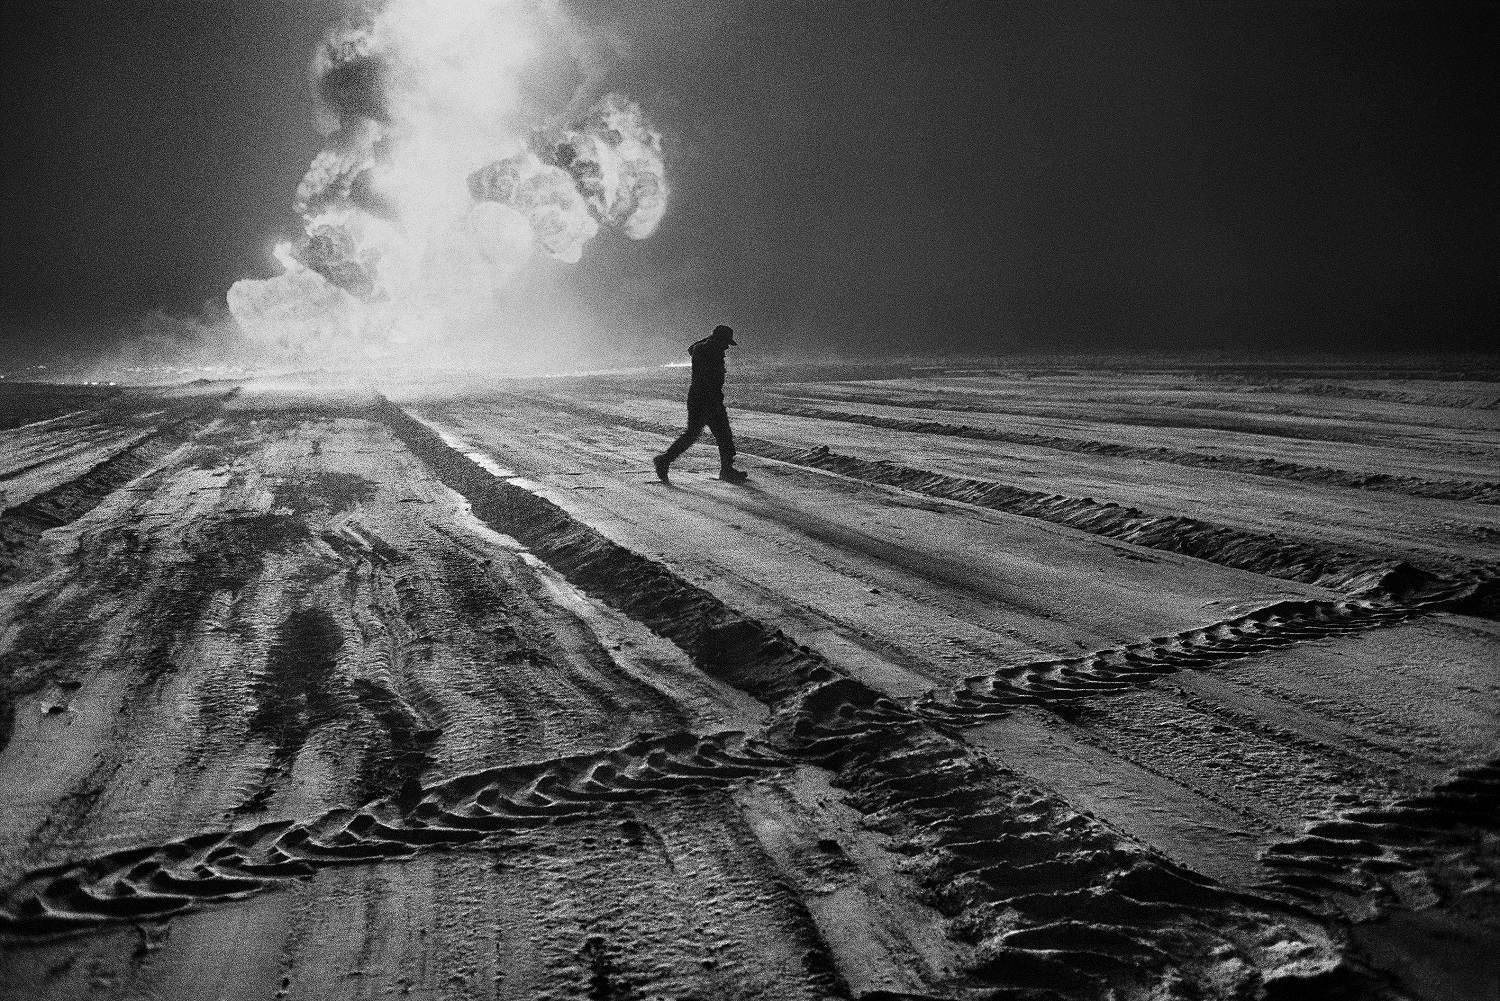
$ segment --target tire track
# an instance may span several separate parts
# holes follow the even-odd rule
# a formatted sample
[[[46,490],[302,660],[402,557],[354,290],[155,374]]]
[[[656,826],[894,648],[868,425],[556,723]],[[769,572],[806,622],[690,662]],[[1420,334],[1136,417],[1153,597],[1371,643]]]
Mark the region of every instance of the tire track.
[[[138,847],[37,870],[0,893],[0,936],[25,939],[87,930],[102,923],[166,918],[209,905],[233,902],[311,876],[324,867],[408,859],[420,851],[492,842],[525,830],[598,814],[602,810],[669,794],[686,795],[727,786],[786,767],[780,757],[738,731],[697,736],[685,732],[639,739],[614,749],[462,775],[425,788],[408,786],[401,794],[357,809],[334,809],[310,821],[281,820],[250,827],[194,835],[168,844]]]
[[[764,742],[782,756],[830,770],[868,826],[894,839],[923,900],[949,916],[951,934],[973,950],[965,986],[1020,990],[1047,987],[1065,997],[1105,997],[1114,992],[1146,992],[1183,979],[1249,995],[1274,983],[1310,990],[1348,988],[1379,997],[1378,986],[1344,958],[1329,931],[1288,898],[1236,893],[1175,864],[1001,767],[942,725],[835,671],[815,653],[681,580],[664,567],[609,541],[544,499],[486,472],[393,405],[386,411],[394,431],[446,481],[469,499],[476,514],[528,546],[576,585],[679,643],[698,665],[775,707]]]
[[[1396,562],[1366,561],[1345,569],[1334,582],[1324,573],[1314,579],[1325,586],[1338,581],[1353,593],[1347,598],[1327,601],[1284,601],[1214,625],[1098,651],[1079,658],[1055,659],[1012,667],[972,678],[951,692],[933,692],[911,703],[910,710],[940,726],[976,722],[1005,715],[1017,706],[1030,705],[1059,710],[1078,700],[1141,687],[1181,670],[1211,668],[1265,651],[1342,634],[1392,626],[1430,612],[1457,607],[1469,611],[1493,588],[1493,579],[1466,582],[1445,580]],[[1383,856],[1373,865],[1389,867],[1386,882],[1430,883],[1438,872],[1488,865],[1482,838],[1470,836],[1451,841],[1437,825],[1415,826],[1404,835],[1419,847],[1398,856]],[[1372,879],[1336,890],[1345,912],[1355,909],[1354,899],[1367,910],[1408,905],[1413,898],[1396,895],[1385,884]],[[1320,867],[1338,867],[1345,858],[1303,860],[1304,883],[1316,883]],[[852,721],[853,730],[827,740],[830,754],[844,740],[861,731]],[[1295,881],[1272,883],[1277,891],[1298,894],[1302,886]],[[1492,837],[1500,819],[1490,816],[1480,828]],[[1299,857],[1290,850],[1266,855],[1266,859]],[[1448,843],[1456,858],[1446,858],[1439,847]],[[1299,865],[1293,862],[1281,866],[1287,872]],[[877,720],[875,729],[893,722]]]
[[[1149,447],[1019,432],[927,420],[905,419],[781,403],[759,398],[739,404],[744,409],[787,416],[820,419],[911,433],[928,434],[1047,448],[1055,451],[1126,458],[1342,487],[1493,505],[1500,504],[1500,483],[1483,481],[1431,480],[1413,476],[1397,476],[1381,473],[1361,473],[1331,467],[1315,466],[1266,458],[1204,453],[1166,447]]]
[[[1040,520],[1151,549],[1171,552],[1226,566],[1354,594],[1381,596],[1393,601],[1418,602],[1429,609],[1462,607],[1471,614],[1494,615],[1491,607],[1500,588],[1500,570],[1485,563],[1462,567],[1441,566],[1433,572],[1400,560],[1363,556],[1318,545],[1182,517],[1156,515],[1114,503],[1039,492],[993,481],[951,476],[887,461],[874,462],[836,453],[824,446],[800,448],[756,438],[735,438],[740,452],[838,474],[853,479]],[[551,409],[654,434],[675,435],[678,429],[658,422],[629,417],[549,397],[525,395],[522,400]]]
[[[80,427],[70,428],[72,441],[61,443],[50,439],[62,436],[48,436],[41,442],[27,442],[23,455],[38,457],[0,470],[0,483],[22,477],[31,472],[54,464],[88,450],[96,442],[90,436],[105,437],[112,430],[119,434],[123,429],[117,426],[112,429],[107,422],[92,421]],[[123,451],[141,442],[151,432],[142,432],[135,434],[126,434],[113,443],[116,449]],[[0,447],[9,453],[4,461],[16,461],[15,443],[0,441]]]
[[[771,730],[771,743],[787,754],[831,770],[868,826],[892,838],[891,850],[908,857],[904,868],[916,883],[922,900],[948,917],[951,935],[971,949],[964,975],[994,991],[1043,990],[1064,998],[1151,996],[1173,984],[1195,996],[1325,996],[1342,991],[1358,997],[1385,997],[1379,982],[1346,954],[1324,923],[1280,897],[1230,890],[1128,839],[943,732],[906,715],[895,705],[849,680],[821,684],[781,711]]]
[[[941,725],[834,671],[814,652],[691,586],[663,566],[611,543],[546,500],[489,474],[392,406],[383,415],[394,431],[493,526],[526,544],[578,586],[679,642],[698,665],[774,706],[773,722],[760,739],[734,733],[646,736],[613,750],[475,772],[424,788],[414,787],[358,810],[336,809],[304,823],[287,820],[200,835],[39,870],[0,894],[0,927],[12,940],[67,933],[111,921],[155,919],[217,903],[231,902],[314,874],[324,867],[398,860],[432,849],[496,846],[514,832],[585,817],[657,796],[686,795],[776,773],[793,760],[828,768],[868,825],[891,839],[920,898],[940,910],[971,957],[954,986],[964,992],[1049,990],[1056,997],[1096,998],[1182,989],[1218,996],[1337,991],[1378,998],[1383,989],[1343,954],[1336,932],[1290,899],[1230,891],[1145,848],[997,764]]]
[[[77,477],[0,514],[0,588],[15,582],[32,569],[44,532],[77,521],[127,484],[146,473],[208,425],[230,393],[198,405]],[[57,610],[50,622],[38,616],[24,617],[0,677],[0,751],[11,741],[14,701],[40,687],[56,667],[65,666],[94,639],[94,628],[88,623],[87,602],[78,599]],[[44,600],[34,595],[26,601],[29,608],[40,611]],[[111,554],[126,565],[138,553]],[[123,533],[127,547],[138,540],[133,532]],[[56,627],[60,620],[67,628]]]
[[[1280,439],[1366,445],[1369,436],[1359,430],[1327,425],[1293,427],[1265,418],[1279,416],[1262,412],[1152,400],[1149,404],[1115,399],[1088,399],[1084,401],[1096,407],[1134,409],[1175,409],[1176,414],[1156,413],[1138,426],[1128,414],[1113,422],[1120,425],[1235,432]],[[1015,417],[1070,417],[1067,406],[1055,399],[1038,403],[975,403],[932,396],[920,397],[885,396],[857,391],[842,395],[800,388],[794,393],[780,393],[793,398],[837,405],[856,403],[908,409],[954,413],[974,413]],[[1293,416],[1327,419],[1327,414],[1300,412]],[[1371,418],[1353,418],[1364,423]],[[1377,419],[1376,423],[1393,423]]]
[[[813,683],[839,677],[828,664],[778,630],[774,631],[730,608],[709,592],[692,585],[661,564],[614,543],[546,499],[491,474],[394,405],[386,403],[382,415],[394,433],[449,486],[465,496],[477,517],[518,541],[580,589],[619,610],[681,647],[699,669],[742,690],[767,705],[781,701]]]
[[[954,988],[966,993],[1048,991],[1059,997],[1098,998],[1184,989],[1209,996],[1348,992],[1352,996],[1381,997],[1384,989],[1343,953],[1337,930],[1292,897],[1235,892],[1171,862],[996,763],[945,726],[834,671],[813,651],[729,607],[653,561],[613,544],[541,497],[489,474],[392,406],[382,415],[400,438],[497,529],[517,538],[578,586],[680,643],[696,664],[774,706],[773,722],[759,738],[736,732],[647,736],[610,750],[476,772],[425,787],[414,786],[360,809],[337,809],[305,822],[289,820],[217,831],[38,870],[0,894],[0,931],[15,941],[85,930],[101,923],[157,919],[281,887],[331,866],[400,860],[433,849],[497,846],[515,832],[590,816],[660,796],[682,796],[775,775],[792,760],[828,769],[869,827],[889,837],[921,899],[940,910],[970,958]],[[1262,625],[1376,613],[1375,603],[1361,597],[1334,615],[1319,602],[1293,602],[1250,625],[1183,645],[1183,653],[1248,651]]]
[[[1360,399],[1453,409],[1500,410],[1500,397],[1492,390],[1476,387],[1470,395],[1455,398],[1448,393],[1410,389],[1381,389],[1340,382],[1269,378],[1263,376],[1227,374],[1219,377],[1207,376],[1208,381],[1226,383],[1237,393],[1306,395],[1346,399]],[[1477,372],[1472,374],[1434,373],[1428,377],[1441,381],[1457,380],[1494,384],[1494,373]],[[1405,371],[1387,373],[1385,377],[1421,381],[1422,373]]]
[[[170,421],[84,473],[0,514],[0,585],[11,582],[19,574],[32,550],[38,546],[43,532],[71,523],[101,504],[109,495],[149,470],[162,459],[202,430],[232,392],[199,406]]]
[[[1205,669],[1293,644],[1397,624],[1424,613],[1442,600],[1396,603],[1375,597],[1322,601],[1280,601],[1241,616],[1174,634],[1098,650],[1080,657],[1049,659],[1007,667],[972,677],[950,691],[929,693],[913,704],[918,711],[937,720],[956,723],[975,722],[1000,717],[1023,705],[1056,709],[1079,699],[1126,691],[1155,683],[1158,679],[1189,669]]]
[[[1313,900],[1330,901],[1353,920],[1368,919],[1386,908],[1403,907],[1415,910],[1482,894],[1495,901],[1500,880],[1500,853],[1494,840],[1500,825],[1500,758],[1462,770],[1422,795],[1402,799],[1381,808],[1350,811],[1334,819],[1309,825],[1302,837],[1272,846],[1263,855],[1263,863],[1278,871],[1274,885]]]

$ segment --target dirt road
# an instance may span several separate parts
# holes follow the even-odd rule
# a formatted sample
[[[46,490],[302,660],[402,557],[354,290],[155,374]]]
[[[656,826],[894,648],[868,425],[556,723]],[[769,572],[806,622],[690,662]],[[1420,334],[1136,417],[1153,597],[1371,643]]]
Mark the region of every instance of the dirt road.
[[[29,391],[27,421],[0,432],[0,736],[0,991],[7,997],[504,997],[508,998],[1487,997],[1500,990],[1500,857],[1499,411],[1496,381],[1352,372],[935,368],[799,383],[750,373],[730,402],[750,482],[721,484],[708,442],[657,483],[648,458],[677,432],[677,372],[412,392],[214,385],[86,398]]]

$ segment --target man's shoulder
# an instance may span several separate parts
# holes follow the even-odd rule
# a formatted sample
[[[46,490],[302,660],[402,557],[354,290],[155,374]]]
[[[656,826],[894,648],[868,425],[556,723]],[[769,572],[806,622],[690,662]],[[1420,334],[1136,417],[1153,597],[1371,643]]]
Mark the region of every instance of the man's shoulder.
[[[722,354],[722,350],[712,337],[706,337],[691,344],[688,349],[688,353],[692,356],[696,357],[700,352],[716,352]]]

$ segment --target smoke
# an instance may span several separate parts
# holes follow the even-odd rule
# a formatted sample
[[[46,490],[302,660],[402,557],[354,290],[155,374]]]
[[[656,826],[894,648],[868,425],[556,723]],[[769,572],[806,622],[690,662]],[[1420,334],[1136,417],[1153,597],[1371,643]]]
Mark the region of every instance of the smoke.
[[[545,164],[534,154],[528,151],[490,164],[469,176],[468,187],[475,200],[509,206],[527,221],[537,247],[558,260],[576,264],[581,258],[584,245],[596,235],[599,225],[570,173],[558,167]]]
[[[325,135],[344,127],[346,117],[351,125],[366,120],[387,123],[390,119],[388,92],[394,63],[388,48],[369,28],[346,27],[330,31],[314,54],[311,71],[314,94],[335,117],[321,121]]]
[[[318,154],[296,190],[295,210],[305,216],[316,214],[355,199],[354,195],[356,182],[361,182],[361,189],[368,189],[370,184],[370,170],[374,162],[374,151],[363,144],[346,149],[326,150]]]
[[[555,264],[576,264],[602,229],[641,241],[657,230],[669,202],[661,139],[638,103],[609,92],[581,110],[579,96],[601,79],[604,48],[585,39],[552,0],[382,0],[360,21],[332,29],[312,57],[310,82],[326,147],[313,161],[293,195],[302,233],[275,248],[282,274],[237,282],[226,295],[230,313],[248,338],[289,352],[336,357],[380,355],[407,345],[433,345],[484,329],[499,337],[496,317],[525,317],[544,284],[533,278]]]
[[[162,309],[152,310],[123,329],[111,326],[98,346],[74,358],[53,358],[52,373],[65,381],[102,382],[126,384],[174,384],[193,379],[233,379],[282,367],[280,353],[247,338],[227,313],[225,302],[221,299],[208,301],[193,315],[178,315]]]
[[[639,106],[617,94],[610,93],[591,107],[577,131],[568,132],[551,151],[556,163],[570,173],[593,213],[603,222],[621,229],[631,239],[645,239],[653,233],[665,212],[667,195],[659,134],[649,127]]]
[[[231,314],[247,335],[292,351],[309,344],[353,344],[365,338],[364,321],[369,314],[355,297],[328,282],[315,272],[304,268],[298,268],[264,281],[241,281],[234,284],[226,295]]]
[[[362,247],[347,227],[331,221],[310,222],[304,236],[290,248],[291,255],[300,264],[316,273],[329,283],[353,295],[366,300],[373,298],[375,290],[375,271],[380,257],[378,249],[368,246]]]

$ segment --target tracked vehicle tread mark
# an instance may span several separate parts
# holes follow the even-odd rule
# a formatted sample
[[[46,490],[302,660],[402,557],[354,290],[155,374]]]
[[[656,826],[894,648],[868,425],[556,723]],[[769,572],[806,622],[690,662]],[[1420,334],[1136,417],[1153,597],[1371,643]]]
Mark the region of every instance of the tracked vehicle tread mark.
[[[1426,612],[1429,605],[1423,602],[1401,603],[1389,601],[1378,593],[1369,598],[1282,601],[1235,618],[1175,634],[1099,650],[1080,657],[1051,659],[1004,667],[969,679],[950,691],[929,693],[913,703],[916,710],[942,722],[963,723],[1002,717],[1019,706],[1054,706],[1086,698],[1133,690],[1184,670],[1210,668],[1291,645],[1401,623]]]
[[[1460,770],[1422,795],[1397,800],[1386,806],[1356,810],[1308,825],[1301,837],[1274,845],[1264,852],[1261,861],[1278,873],[1267,886],[1326,900],[1353,918],[1368,917],[1377,907],[1395,904],[1418,908],[1493,885],[1500,877],[1500,864],[1491,845],[1500,827],[1500,758]]]
[[[688,794],[716,789],[787,767],[785,760],[768,747],[737,731],[702,735],[680,733],[638,740],[618,748],[535,763],[495,768],[428,786],[416,802],[378,801],[358,810],[338,809],[306,822],[277,821],[252,827],[200,834],[162,845],[128,849],[80,862],[40,868],[0,893],[0,935],[22,939],[84,930],[103,922],[164,918],[209,904],[229,902],[313,875],[323,867],[405,860],[424,850],[490,843],[529,828],[594,815],[607,806],[642,802],[667,794]]]

